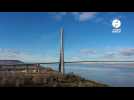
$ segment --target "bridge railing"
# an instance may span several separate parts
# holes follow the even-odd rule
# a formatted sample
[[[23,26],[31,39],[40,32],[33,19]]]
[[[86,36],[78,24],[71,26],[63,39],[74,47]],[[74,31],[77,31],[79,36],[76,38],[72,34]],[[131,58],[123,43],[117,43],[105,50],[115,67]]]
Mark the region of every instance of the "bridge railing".
[[[21,69],[25,69],[27,73],[30,69],[35,70],[37,71],[35,72],[40,72],[40,68],[41,66],[39,65],[44,64],[59,64],[59,62],[41,62],[39,63],[30,63],[16,64],[6,64],[0,65],[0,69],[1,71],[3,67],[4,70],[14,70]],[[126,62],[130,63],[134,63],[134,61],[70,61],[66,62],[63,63],[67,63],[93,63],[91,62],[96,63],[106,63],[110,62],[111,64],[111,62],[118,63],[122,63]]]

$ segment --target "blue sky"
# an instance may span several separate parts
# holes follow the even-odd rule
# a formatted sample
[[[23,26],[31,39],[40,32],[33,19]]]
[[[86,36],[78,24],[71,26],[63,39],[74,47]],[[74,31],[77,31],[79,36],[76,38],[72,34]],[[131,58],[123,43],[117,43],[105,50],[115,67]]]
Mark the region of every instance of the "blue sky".
[[[134,27],[133,29],[134,23],[134,13],[130,12],[131,13],[125,12],[70,12],[0,12],[0,59],[16,59],[28,62],[36,62],[59,61],[59,49],[60,45],[59,36],[60,36],[59,31],[62,26],[64,29],[64,37],[65,57],[65,61],[76,60],[134,60]],[[112,20],[118,17],[121,21],[121,33],[112,33]]]

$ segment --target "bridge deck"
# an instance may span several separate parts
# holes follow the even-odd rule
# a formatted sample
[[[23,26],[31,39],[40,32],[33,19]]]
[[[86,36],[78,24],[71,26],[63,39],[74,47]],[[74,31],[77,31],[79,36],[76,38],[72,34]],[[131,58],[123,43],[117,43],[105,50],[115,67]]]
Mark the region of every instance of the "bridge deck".
[[[41,62],[39,63],[30,63],[16,64],[6,64],[0,65],[1,66],[19,66],[17,65],[22,66],[24,65],[25,66],[29,65],[27,66],[31,65],[35,65],[46,64],[59,64],[59,62]],[[100,63],[103,62],[101,63],[106,62],[130,62],[128,63],[133,62],[134,64],[134,61],[71,61],[69,62],[63,62],[66,63],[84,63],[93,62],[97,62],[95,63],[100,62]]]

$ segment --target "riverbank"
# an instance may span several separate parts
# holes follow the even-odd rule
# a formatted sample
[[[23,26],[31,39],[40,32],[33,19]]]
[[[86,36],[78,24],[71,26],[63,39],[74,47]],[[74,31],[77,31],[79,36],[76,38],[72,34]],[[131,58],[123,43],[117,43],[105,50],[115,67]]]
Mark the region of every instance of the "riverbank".
[[[72,73],[67,74],[63,75],[57,71],[53,70],[50,68],[45,68],[41,70],[39,71],[41,72],[30,72],[28,73],[16,71],[1,71],[0,74],[0,87],[106,87],[109,85],[102,84],[91,80],[87,80],[79,76]]]

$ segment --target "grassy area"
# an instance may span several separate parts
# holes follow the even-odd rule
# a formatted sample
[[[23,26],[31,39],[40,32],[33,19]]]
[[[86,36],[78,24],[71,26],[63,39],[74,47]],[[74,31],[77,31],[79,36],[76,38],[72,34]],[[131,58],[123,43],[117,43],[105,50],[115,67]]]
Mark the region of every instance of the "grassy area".
[[[96,81],[86,80],[77,75],[75,75],[72,73],[64,75],[63,75],[60,73],[51,69],[52,68],[47,68],[45,69],[44,69],[39,72],[36,72],[32,73],[34,72],[25,73],[17,71],[18,72],[13,71],[11,72],[1,71],[0,74],[0,87],[106,87],[107,85],[95,82]]]

